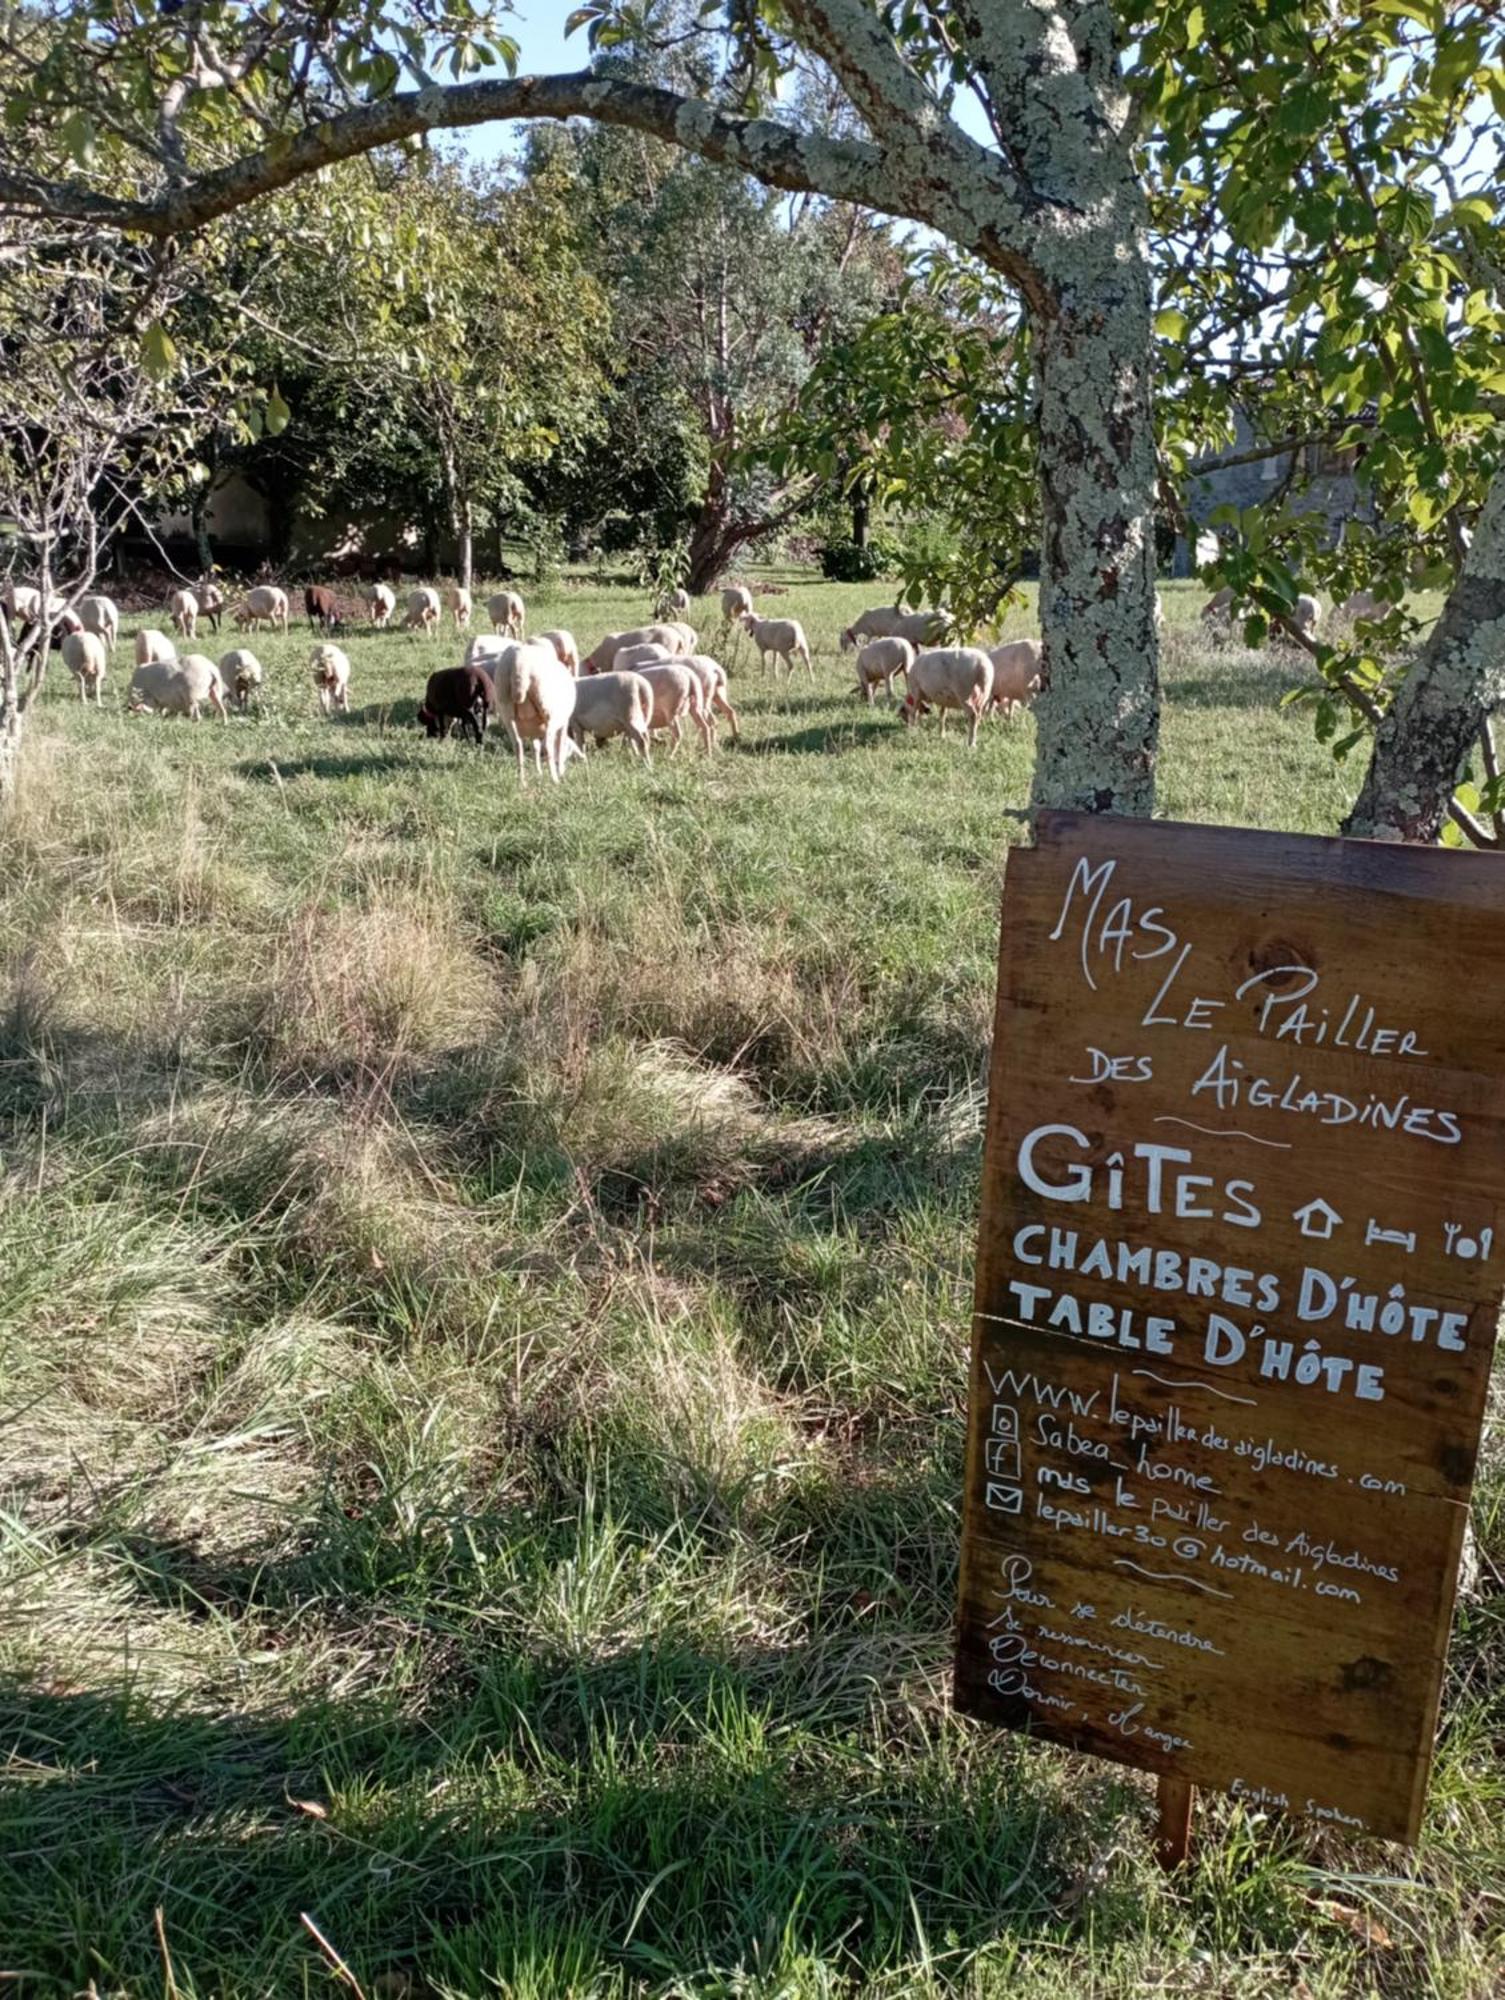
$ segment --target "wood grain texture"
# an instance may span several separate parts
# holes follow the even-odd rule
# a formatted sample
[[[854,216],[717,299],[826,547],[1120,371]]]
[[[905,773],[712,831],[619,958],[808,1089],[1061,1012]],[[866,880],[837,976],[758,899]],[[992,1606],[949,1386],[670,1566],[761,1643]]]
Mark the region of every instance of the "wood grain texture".
[[[1505,1269],[1505,876],[1492,856],[1055,813],[1008,865],[976,1284],[956,1700],[969,1713],[1122,1761],[1393,1838],[1414,1839],[1421,1818],[1458,1564]]]

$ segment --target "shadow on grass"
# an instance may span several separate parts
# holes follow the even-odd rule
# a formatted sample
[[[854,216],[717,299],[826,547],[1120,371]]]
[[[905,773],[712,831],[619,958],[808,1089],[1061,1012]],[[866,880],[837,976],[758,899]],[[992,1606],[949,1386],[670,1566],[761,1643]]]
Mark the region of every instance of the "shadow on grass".
[[[1166,677],[1165,698],[1170,708],[1224,709],[1241,711],[1276,710],[1290,692],[1310,683],[1310,677],[1292,667],[1261,660],[1257,670],[1243,674],[1231,665],[1225,673]]]
[[[767,1661],[723,1662],[689,1650],[645,1648],[601,1668],[494,1658],[482,1679],[416,1719],[392,1706],[345,1699],[256,1720],[147,1707],[135,1697],[0,1689],[0,1729],[32,1782],[10,1788],[0,1806],[0,1885],[12,1962],[77,1991],[107,1965],[112,1990],[157,1990],[162,1978],[154,1911],[185,1991],[291,1992],[324,1970],[296,1913],[311,1913],[369,1992],[385,1973],[478,1990],[570,1992],[610,1977],[697,1992],[708,1967],[789,1967],[807,1955],[830,1959],[858,1983],[924,1956],[932,1940],[961,1955],[997,1940],[1060,1933],[1044,1768],[1008,1751],[959,1774],[911,1712],[879,1758],[870,1742],[817,1739],[797,1710],[785,1714],[764,1684]]]
[[[273,784],[303,777],[339,779],[390,774],[409,769],[412,764],[411,748],[394,746],[390,749],[374,748],[364,751],[313,753],[300,756],[276,758],[263,757],[237,764],[235,774],[253,783]]]

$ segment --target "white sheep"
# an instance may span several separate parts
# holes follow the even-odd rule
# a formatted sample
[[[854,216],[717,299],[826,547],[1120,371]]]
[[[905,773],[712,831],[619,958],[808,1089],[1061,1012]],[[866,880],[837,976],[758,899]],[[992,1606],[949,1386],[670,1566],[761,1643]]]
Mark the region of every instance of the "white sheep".
[[[993,670],[991,705],[1000,715],[1011,716],[1018,708],[1028,706],[1040,689],[1042,648],[1038,640],[1026,638],[1002,644],[988,651]]]
[[[580,666],[580,657],[576,640],[570,632],[561,628],[554,628],[535,635],[535,642],[550,645],[562,662],[573,673],[578,673]]]
[[[134,656],[137,666],[154,662],[176,663],[178,655],[175,643],[167,634],[152,628],[139,628],[135,636],[134,645]]]
[[[618,672],[635,671],[644,665],[658,663],[679,657],[676,650],[660,642],[647,642],[620,647],[612,657],[610,671]]]
[[[108,654],[113,656],[119,633],[119,611],[113,600],[102,594],[94,593],[81,597],[76,608],[83,631],[97,635],[103,641]]]
[[[258,694],[264,682],[264,672],[261,664],[254,652],[246,648],[233,648],[224,653],[218,662],[221,679],[240,708],[245,709],[253,692]]]
[[[682,587],[675,587],[662,592],[654,608],[656,616],[666,617],[677,611],[687,611],[691,605],[691,599],[688,592]]]
[[[515,640],[500,656],[494,676],[500,717],[510,731],[517,751],[519,782],[525,781],[523,746],[526,740],[535,743],[535,762],[542,744],[553,781],[557,784],[571,755],[581,754],[569,735],[577,694],[577,681],[550,646]]]
[[[1315,636],[1321,618],[1321,607],[1316,597],[1308,593],[1301,593],[1296,599],[1291,614],[1291,623],[1295,629],[1309,639]]]
[[[589,735],[598,745],[614,735],[626,735],[646,765],[651,765],[651,732],[654,710],[654,691],[648,682],[636,672],[613,672],[579,679],[570,730],[577,736]]]
[[[514,591],[503,589],[490,597],[487,602],[487,610],[493,632],[507,632],[517,639],[521,639],[525,621],[525,608],[523,598]]]
[[[437,633],[441,620],[441,602],[437,590],[426,586],[421,586],[409,593],[403,629]]]
[[[698,645],[698,633],[694,627],[683,621],[666,621],[667,628],[678,635],[681,643],[677,649],[679,653],[687,655],[696,652]]]
[[[906,726],[911,728],[925,710],[932,706],[940,711],[940,732],[943,737],[949,709],[957,709],[968,714],[968,746],[976,748],[978,725],[991,700],[993,668],[988,653],[972,646],[928,650],[917,655],[908,673],[908,692],[901,711]]]
[[[168,601],[171,624],[180,637],[191,640],[195,637],[199,608],[198,600],[192,589],[180,588],[172,593]]]
[[[225,594],[220,585],[212,580],[202,580],[193,587],[198,607],[198,616],[207,620],[217,634],[220,629],[220,622],[226,601]]]
[[[137,665],[131,679],[129,709],[137,713],[147,710],[183,715],[196,723],[205,702],[227,720],[224,692],[215,662],[201,654],[188,654],[175,661],[156,659]]]
[[[1379,620],[1385,618],[1393,607],[1368,588],[1362,588],[1349,596],[1339,608],[1337,616],[1351,624],[1360,620]]]
[[[18,626],[41,624],[44,616],[44,603],[41,591],[37,587],[11,584],[7,586],[2,600],[12,623]],[[83,629],[75,612],[69,610],[63,597],[54,592],[46,597],[45,612],[47,619],[65,632]]]
[[[469,666],[479,666],[493,674],[497,662],[512,644],[517,643],[502,634],[473,634],[468,643],[462,664]]]
[[[389,584],[379,581],[370,585],[365,594],[370,620],[375,629],[386,630],[396,607],[396,594]]]
[[[660,645],[668,655],[677,657],[693,649],[693,644],[685,641],[690,628],[674,623],[655,623],[619,632],[605,634],[592,651],[581,660],[580,672],[590,674],[611,670],[617,652],[638,645]]]
[[[908,639],[916,647],[933,646],[950,627],[950,615],[942,610],[902,611],[896,606],[870,608],[862,612],[840,635],[840,650],[848,650],[856,646],[859,639],[875,637],[900,637]]]
[[[468,588],[457,583],[447,583],[443,588],[444,601],[451,613],[456,631],[469,627],[473,610],[472,592]]]
[[[652,729],[668,728],[671,736],[671,756],[676,752],[681,741],[683,718],[687,713],[700,732],[704,751],[709,755],[714,747],[714,728],[710,718],[710,707],[701,678],[683,658],[649,665],[635,670],[649,686],[653,695]]]
[[[735,585],[721,590],[720,599],[723,623],[729,625],[741,619],[744,615],[753,613],[755,607],[751,591],[746,585]]]
[[[327,715],[335,708],[348,713],[351,666],[348,656],[339,646],[323,641],[312,648],[309,662],[321,709]]]
[[[880,683],[884,686],[886,704],[893,706],[892,680],[895,674],[907,672],[916,655],[916,648],[910,640],[897,635],[869,639],[858,652],[856,662],[858,690],[870,707],[873,703],[875,689]]]
[[[61,654],[64,666],[77,677],[80,700],[85,702],[92,691],[97,706],[102,700],[102,691],[106,675],[107,653],[104,640],[95,632],[83,631],[65,635],[62,641]]]
[[[726,716],[730,722],[732,742],[740,741],[740,725],[738,716],[728,696],[728,677],[722,664],[710,656],[694,653],[682,657],[677,663],[693,672],[700,681],[707,706],[712,734],[714,738],[716,713]]]
[[[1199,615],[1202,623],[1211,626],[1232,621],[1235,592],[1231,586],[1224,586],[1204,604]]]
[[[235,616],[237,627],[247,629],[262,625],[288,632],[289,602],[286,591],[275,585],[258,585],[249,590],[237,610]]]
[[[774,672],[777,679],[780,661],[792,673],[794,659],[802,660],[812,681],[814,677],[809,647],[801,623],[792,619],[760,619],[753,612],[743,613],[741,621],[758,648],[761,664],[766,672],[770,655],[774,661]]]

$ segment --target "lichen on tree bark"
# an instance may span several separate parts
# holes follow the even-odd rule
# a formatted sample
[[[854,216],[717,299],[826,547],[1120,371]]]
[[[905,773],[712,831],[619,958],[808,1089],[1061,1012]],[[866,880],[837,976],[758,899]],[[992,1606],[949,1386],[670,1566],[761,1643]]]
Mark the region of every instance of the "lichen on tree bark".
[[[1505,702],[1505,472],[1497,472],[1477,523],[1470,549],[1442,613],[1379,727],[1365,782],[1342,830],[1356,836],[1427,843],[1439,838],[1448,807],[1483,720]]]

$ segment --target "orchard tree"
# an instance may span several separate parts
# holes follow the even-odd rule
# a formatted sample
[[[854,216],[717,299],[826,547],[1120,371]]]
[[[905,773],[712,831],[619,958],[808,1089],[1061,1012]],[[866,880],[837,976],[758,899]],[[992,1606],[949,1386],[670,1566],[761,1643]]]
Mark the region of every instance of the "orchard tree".
[[[1371,208],[1375,263],[1350,293],[1355,305],[1391,297],[1393,247],[1424,230],[1419,188],[1435,215],[1479,205],[1468,237],[1487,241],[1496,218],[1496,176],[1450,199],[1452,105],[1472,105],[1498,81],[1501,31],[1492,8],[1422,0],[1345,14],[1306,0],[1275,10],[1243,0],[1054,4],[1035,0],[729,0],[721,29],[706,15],[704,83],[691,90],[638,81],[598,64],[561,76],[470,76],[517,55],[476,0],[374,0],[333,10],[322,0],[241,9],[216,0],[163,12],[140,0],[28,13],[4,53],[20,77],[0,162],[0,200],[16,211],[159,239],[183,234],[332,162],[422,133],[510,118],[585,118],[634,129],[784,189],[923,223],[999,275],[1021,302],[1030,343],[1047,686],[1040,704],[1035,802],[1141,813],[1152,807],[1159,713],[1153,609],[1155,312],[1185,310],[1157,298],[1152,202],[1173,201],[1184,177],[1208,204],[1187,282],[1222,258],[1224,240],[1296,251],[1289,268],[1342,293],[1343,253],[1321,235],[1327,214],[1343,227],[1354,200]],[[1431,837],[1493,688],[1484,666],[1505,601],[1505,508],[1490,497],[1430,645],[1385,713],[1358,825],[1396,837]],[[656,36],[655,0],[602,0],[575,11],[596,49]],[[802,124],[779,79],[801,64],[830,77],[847,114],[830,128]],[[42,134],[71,146],[77,171],[62,177],[35,166]],[[1486,248],[1460,282],[1492,312],[1496,278]],[[1407,313],[1403,299],[1378,341],[1393,362]],[[1415,108],[1394,132],[1379,107],[1399,93]],[[1477,479],[1494,479],[1493,431],[1479,437]],[[1456,700],[1465,712],[1463,744],[1437,712]],[[1305,160],[1322,163],[1311,190],[1302,181]]]
[[[865,209],[804,198],[792,203],[748,177],[636,136],[588,128],[529,149],[531,170],[568,167],[594,242],[593,268],[610,298],[620,387],[632,400],[683,410],[702,443],[703,485],[687,527],[687,587],[697,595],[710,590],[741,547],[770,535],[793,519],[810,498],[812,483],[795,468],[777,477],[763,448],[791,408],[810,369],[827,345],[867,317],[898,278],[899,262],[885,231]]]

